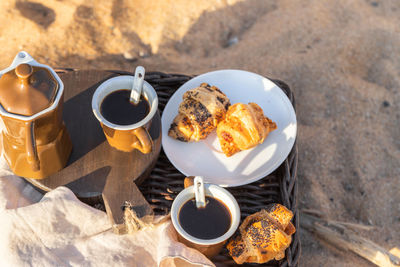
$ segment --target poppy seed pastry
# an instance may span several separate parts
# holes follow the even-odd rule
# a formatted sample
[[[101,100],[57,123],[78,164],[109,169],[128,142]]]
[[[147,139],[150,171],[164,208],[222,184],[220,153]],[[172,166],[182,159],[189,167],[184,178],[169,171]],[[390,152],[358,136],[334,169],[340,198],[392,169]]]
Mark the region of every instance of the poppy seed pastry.
[[[291,236],[296,230],[292,223],[290,221],[293,216],[292,212],[285,207],[279,204],[271,204],[266,209],[251,215],[247,217],[239,228],[239,233],[230,240],[227,246],[230,254],[236,263],[241,264],[246,262],[251,263],[265,263],[273,259],[278,260],[284,258],[285,254],[284,252],[291,242]]]
[[[173,138],[185,142],[198,141],[205,138],[216,128],[218,123],[225,118],[225,113],[230,105],[230,101],[224,93],[216,87],[203,82],[199,87],[190,90],[184,93],[183,100],[179,105],[178,114],[173,121],[168,132],[168,135]]]

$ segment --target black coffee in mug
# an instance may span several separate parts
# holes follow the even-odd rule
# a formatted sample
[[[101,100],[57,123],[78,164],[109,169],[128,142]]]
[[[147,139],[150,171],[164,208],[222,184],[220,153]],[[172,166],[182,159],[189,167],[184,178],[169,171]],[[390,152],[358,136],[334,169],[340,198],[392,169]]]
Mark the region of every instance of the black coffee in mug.
[[[138,104],[134,104],[130,102],[130,96],[131,90],[125,89],[120,89],[122,90],[115,91],[106,96],[103,100],[100,107],[100,111],[103,117],[110,122],[119,125],[127,125],[134,124],[142,120],[146,117],[150,110],[150,106],[147,100],[142,95]]]
[[[217,238],[225,234],[230,229],[232,218],[229,209],[218,199],[211,197],[206,197],[206,206],[203,208],[197,208],[195,199],[192,199],[184,203],[179,212],[178,218],[180,224],[185,231],[192,236],[201,239],[207,240]]]

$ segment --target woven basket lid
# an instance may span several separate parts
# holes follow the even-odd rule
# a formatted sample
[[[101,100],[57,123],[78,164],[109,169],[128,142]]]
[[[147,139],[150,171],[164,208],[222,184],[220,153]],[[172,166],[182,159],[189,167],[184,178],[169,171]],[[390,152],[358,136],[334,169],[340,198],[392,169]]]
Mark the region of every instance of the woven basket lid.
[[[59,86],[55,78],[47,69],[39,67],[34,67],[25,63],[19,65],[14,69],[4,74],[0,79],[0,103],[7,112],[20,115],[29,116],[33,115],[45,109],[51,105],[56,95]]]

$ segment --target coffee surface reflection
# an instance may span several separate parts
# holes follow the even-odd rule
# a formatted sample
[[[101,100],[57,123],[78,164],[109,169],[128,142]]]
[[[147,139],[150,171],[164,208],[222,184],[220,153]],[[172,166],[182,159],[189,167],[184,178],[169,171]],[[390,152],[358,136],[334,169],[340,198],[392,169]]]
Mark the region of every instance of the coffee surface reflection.
[[[179,212],[179,222],[183,229],[189,234],[194,237],[201,239],[207,240],[217,238],[225,234],[229,229],[231,225],[231,215],[227,207],[222,202],[215,198],[211,197],[206,197],[206,203],[207,203],[205,208],[197,208],[196,203],[194,199],[192,199],[183,204]]]
[[[124,89],[120,89],[122,90],[115,91],[106,96],[101,104],[100,111],[104,118],[110,122],[119,125],[129,125],[134,124],[142,120],[146,117],[150,110],[150,106],[147,100],[142,96],[141,97],[139,103],[136,105],[130,102],[130,90]]]

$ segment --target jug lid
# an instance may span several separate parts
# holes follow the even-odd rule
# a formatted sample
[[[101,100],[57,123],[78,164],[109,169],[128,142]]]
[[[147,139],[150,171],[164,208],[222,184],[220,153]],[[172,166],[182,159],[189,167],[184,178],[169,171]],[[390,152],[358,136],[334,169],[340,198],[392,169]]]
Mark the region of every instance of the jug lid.
[[[3,74],[0,79],[0,103],[7,112],[19,115],[27,116],[31,116],[49,107],[53,102],[57,94],[58,87],[58,82],[49,70],[43,67],[33,66],[27,63],[22,63],[15,68]]]

